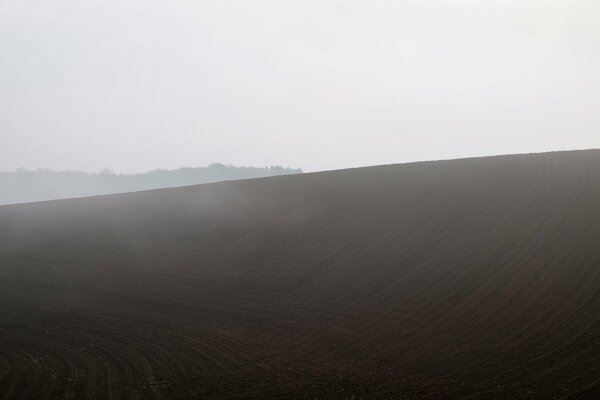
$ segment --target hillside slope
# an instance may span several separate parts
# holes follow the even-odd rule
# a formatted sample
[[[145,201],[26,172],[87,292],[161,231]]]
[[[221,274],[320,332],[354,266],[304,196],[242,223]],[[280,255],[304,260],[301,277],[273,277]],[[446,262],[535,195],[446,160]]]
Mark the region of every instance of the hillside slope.
[[[222,183],[138,193],[0,207],[0,399],[170,399],[253,398],[560,399],[593,399],[600,395],[600,151],[591,150],[404,164]]]

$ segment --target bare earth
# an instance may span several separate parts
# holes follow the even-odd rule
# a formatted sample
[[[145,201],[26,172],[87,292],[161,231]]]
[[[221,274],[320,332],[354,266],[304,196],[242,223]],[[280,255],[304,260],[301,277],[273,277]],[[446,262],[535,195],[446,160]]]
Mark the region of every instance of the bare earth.
[[[493,399],[600,399],[600,150],[404,164],[222,183],[136,193],[0,207],[0,399]]]

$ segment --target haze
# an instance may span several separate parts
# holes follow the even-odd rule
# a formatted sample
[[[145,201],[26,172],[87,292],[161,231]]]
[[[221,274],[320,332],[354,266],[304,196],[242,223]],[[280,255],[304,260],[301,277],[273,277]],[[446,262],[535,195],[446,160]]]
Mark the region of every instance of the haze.
[[[96,171],[106,167],[125,173],[219,162],[240,165],[286,165],[310,171],[368,165],[480,155],[600,147],[600,74],[600,4],[596,1],[314,1],[292,2],[268,1],[18,1],[0,0],[0,170],[13,170],[19,167]]]

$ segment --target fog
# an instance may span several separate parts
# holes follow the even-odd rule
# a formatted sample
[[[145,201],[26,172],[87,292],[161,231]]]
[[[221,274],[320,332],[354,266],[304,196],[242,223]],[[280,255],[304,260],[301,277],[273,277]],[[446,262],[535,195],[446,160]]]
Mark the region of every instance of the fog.
[[[32,171],[20,169],[15,172],[0,172],[0,205],[99,195],[129,192],[208,183],[222,181],[247,179],[301,173],[301,169],[284,168],[279,166],[265,168],[247,167],[238,167],[220,164],[213,164],[207,167],[189,168],[182,168],[175,170],[155,170],[140,174],[127,175],[123,174],[117,174],[109,170],[104,170],[99,173],[88,173],[73,171],[62,171],[40,170]]]
[[[600,74],[600,3],[593,1],[528,0],[456,1],[226,1],[86,0],[30,1],[0,0],[0,170],[11,171],[17,168],[96,171],[106,167],[122,173],[222,163],[240,165],[289,165],[309,171],[422,160],[496,154],[600,147]]]

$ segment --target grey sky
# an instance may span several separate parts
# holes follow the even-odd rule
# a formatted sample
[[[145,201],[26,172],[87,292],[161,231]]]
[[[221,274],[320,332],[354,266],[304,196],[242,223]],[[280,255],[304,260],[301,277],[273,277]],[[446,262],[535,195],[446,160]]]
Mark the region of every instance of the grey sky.
[[[278,164],[300,167],[307,171],[431,159],[505,153],[600,147],[600,1],[517,0],[309,1],[39,0],[0,0],[0,171],[21,167],[97,171],[106,166],[120,172],[202,165],[217,162],[258,166]]]

